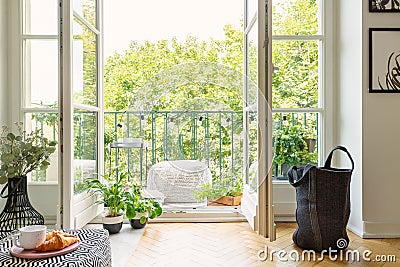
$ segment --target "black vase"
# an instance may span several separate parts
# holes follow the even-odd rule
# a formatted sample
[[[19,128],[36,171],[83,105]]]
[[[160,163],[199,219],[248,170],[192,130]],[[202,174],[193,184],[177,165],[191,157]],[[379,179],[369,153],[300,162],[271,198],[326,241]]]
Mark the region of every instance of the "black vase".
[[[1,198],[7,198],[7,200],[4,208],[0,215],[0,237],[4,237],[8,233],[12,231],[28,225],[44,225],[44,217],[37,211],[33,208],[29,200],[27,189],[27,179],[26,175],[21,177],[9,178],[7,184],[1,192]],[[8,194],[4,197],[4,193],[7,188]]]

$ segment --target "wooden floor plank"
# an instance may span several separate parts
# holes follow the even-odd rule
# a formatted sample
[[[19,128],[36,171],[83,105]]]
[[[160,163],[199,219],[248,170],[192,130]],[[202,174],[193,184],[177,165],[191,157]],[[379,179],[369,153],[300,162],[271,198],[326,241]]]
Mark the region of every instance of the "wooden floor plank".
[[[333,266],[400,266],[400,239],[363,239],[349,232],[350,240],[349,249],[363,252],[367,250],[373,251],[370,258],[374,260],[376,255],[394,255],[398,262],[382,262],[372,261],[368,262],[362,259],[360,262],[332,260],[326,255],[323,260],[309,261],[292,261],[286,256],[287,261],[280,261],[276,256],[272,262],[270,258],[265,261],[260,261],[257,256],[259,250],[264,249],[266,245],[269,250],[283,250],[288,254],[296,250],[301,257],[302,250],[292,243],[292,235],[296,228],[296,223],[277,223],[277,240],[273,242],[259,236],[253,231],[247,223],[155,223],[148,225],[138,245],[126,267],[141,266],[236,266],[299,266],[303,267],[316,266],[328,267]],[[321,254],[317,254],[318,259]]]

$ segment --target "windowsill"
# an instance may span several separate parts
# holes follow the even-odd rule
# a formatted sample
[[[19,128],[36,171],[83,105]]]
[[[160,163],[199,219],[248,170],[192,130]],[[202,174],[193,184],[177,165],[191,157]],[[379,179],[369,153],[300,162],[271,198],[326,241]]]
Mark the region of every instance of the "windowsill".
[[[28,182],[28,185],[31,186],[55,186],[57,185],[58,187],[58,181],[50,181],[46,182]]]
[[[272,180],[272,184],[286,184],[290,185],[289,181],[287,180]]]

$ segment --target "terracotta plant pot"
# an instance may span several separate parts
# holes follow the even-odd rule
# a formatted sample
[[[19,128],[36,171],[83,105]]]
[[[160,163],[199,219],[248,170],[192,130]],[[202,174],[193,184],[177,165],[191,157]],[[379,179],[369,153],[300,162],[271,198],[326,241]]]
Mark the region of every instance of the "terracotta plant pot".
[[[119,232],[120,232],[121,229],[123,224],[123,215],[120,215],[115,217],[111,217],[107,215],[103,217],[103,228],[107,230],[109,233],[110,234],[115,234]]]
[[[241,202],[242,195],[240,195],[235,197],[229,196],[223,196],[215,200],[208,200],[208,206],[238,206],[242,203]]]

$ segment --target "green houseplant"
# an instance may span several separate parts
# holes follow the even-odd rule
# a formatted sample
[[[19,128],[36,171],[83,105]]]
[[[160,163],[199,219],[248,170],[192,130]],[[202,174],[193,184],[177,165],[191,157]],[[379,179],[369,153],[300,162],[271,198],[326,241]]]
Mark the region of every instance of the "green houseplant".
[[[110,234],[114,234],[119,232],[121,230],[123,222],[123,212],[125,208],[125,203],[127,199],[126,184],[127,173],[120,172],[117,176],[112,173],[109,173],[102,176],[103,180],[96,178],[90,178],[85,180],[85,187],[90,190],[99,195],[99,199],[96,203],[103,204],[108,207],[108,211],[103,217],[103,227],[108,230]]]
[[[1,197],[8,198],[4,209],[0,215],[0,230],[3,232],[8,232],[27,225],[36,224],[44,224],[44,217],[34,209],[29,200],[27,190],[27,175],[35,169],[46,170],[50,164],[49,157],[56,149],[56,141],[51,141],[43,136],[40,129],[29,132],[23,131],[23,123],[15,123],[17,131],[13,132],[11,128],[7,126],[3,126],[0,136],[0,184],[6,184],[1,192]],[[8,194],[6,197],[3,194],[7,188]]]
[[[133,184],[132,187],[132,191],[127,194],[127,199],[125,203],[126,209],[126,217],[130,220],[130,224],[132,228],[139,229],[144,227],[147,223],[149,218],[152,219],[161,215],[162,213],[162,207],[158,202],[151,198],[147,199],[143,197],[141,191],[140,186]]]
[[[209,206],[235,206],[240,205],[243,188],[242,181],[236,178],[233,184],[231,179],[226,178],[221,180],[217,179],[212,184],[203,184],[199,190],[194,191],[195,197],[196,200],[200,201],[207,198]]]
[[[275,131],[274,146],[274,151],[273,164],[275,167],[275,176],[278,176],[279,172],[278,168],[281,167],[281,172],[284,176],[288,167],[294,165],[301,165],[309,163],[316,163],[317,159],[317,153],[308,148],[308,143],[305,141],[310,137],[310,133],[302,127],[298,125],[291,125]]]

